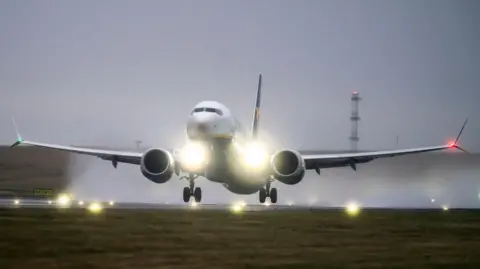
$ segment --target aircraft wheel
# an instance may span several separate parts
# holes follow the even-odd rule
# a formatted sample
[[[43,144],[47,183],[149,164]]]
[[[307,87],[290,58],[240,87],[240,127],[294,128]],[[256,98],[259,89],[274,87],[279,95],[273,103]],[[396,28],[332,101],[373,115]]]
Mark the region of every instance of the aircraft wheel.
[[[188,203],[190,199],[191,194],[190,192],[190,188],[188,187],[184,187],[183,192],[183,199],[185,203]]]
[[[265,188],[261,188],[259,191],[259,201],[260,203],[264,203],[266,199],[267,195]]]
[[[277,195],[278,193],[276,188],[272,188],[270,191],[270,199],[272,203],[276,203],[277,201]]]
[[[196,189],[195,187],[194,194],[195,202],[199,203],[200,201],[201,203],[202,193],[201,188],[197,187]]]

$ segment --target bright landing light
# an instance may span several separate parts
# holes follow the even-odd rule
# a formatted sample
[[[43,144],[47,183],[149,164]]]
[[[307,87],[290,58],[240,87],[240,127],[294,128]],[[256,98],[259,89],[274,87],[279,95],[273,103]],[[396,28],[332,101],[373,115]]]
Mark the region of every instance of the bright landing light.
[[[265,147],[259,143],[253,143],[246,146],[243,152],[244,156],[244,160],[245,164],[249,167],[259,167],[264,165],[266,161],[268,156],[267,151]]]
[[[17,198],[15,201],[14,199],[14,204],[17,205],[21,204],[20,203],[20,202]]]
[[[207,151],[204,145],[198,142],[190,142],[181,150],[181,154],[182,164],[186,166],[188,169],[192,169],[194,170],[202,167],[205,163],[207,156]]]

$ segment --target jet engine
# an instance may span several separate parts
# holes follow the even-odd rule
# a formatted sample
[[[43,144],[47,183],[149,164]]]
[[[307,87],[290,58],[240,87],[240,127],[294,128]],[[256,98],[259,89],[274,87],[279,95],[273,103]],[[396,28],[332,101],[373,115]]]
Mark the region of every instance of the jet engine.
[[[289,150],[283,150],[275,152],[271,159],[271,164],[273,172],[274,177],[279,181],[285,184],[292,185],[299,183],[303,179],[305,172],[305,165],[304,161],[302,157],[298,152]]]
[[[141,159],[141,171],[144,176],[148,179],[156,183],[164,183],[168,181],[173,175],[175,162],[172,154],[166,150],[160,149],[151,149],[144,153]]]

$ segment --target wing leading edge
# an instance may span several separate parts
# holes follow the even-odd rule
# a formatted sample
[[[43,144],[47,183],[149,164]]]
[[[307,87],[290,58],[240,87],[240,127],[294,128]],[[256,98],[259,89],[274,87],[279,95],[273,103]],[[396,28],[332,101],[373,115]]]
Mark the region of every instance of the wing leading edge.
[[[136,152],[129,152],[110,150],[93,149],[87,148],[60,145],[43,143],[33,141],[23,140],[19,133],[18,129],[14,120],[12,119],[17,135],[17,141],[9,147],[12,148],[21,145],[25,145],[34,146],[56,150],[74,153],[87,155],[94,156],[100,158],[104,160],[111,161],[115,169],[119,162],[124,163],[140,165],[140,161],[143,154]]]
[[[456,144],[457,143],[467,123],[468,119],[466,119],[455,141],[455,142],[445,145],[406,149],[394,150],[367,152],[358,152],[334,154],[307,154],[301,156],[304,158],[306,169],[315,169],[318,174],[320,168],[328,168],[349,166],[356,171],[356,164],[361,163],[366,163],[379,158],[393,157],[402,155],[415,154],[426,152],[430,152],[443,150],[451,148],[455,148],[467,152]]]
[[[34,146],[56,150],[74,153],[88,155],[97,157],[107,161],[111,161],[115,168],[119,162],[139,165],[143,153],[133,152],[128,152],[109,150],[92,149],[86,148],[67,146],[52,144],[41,143],[32,141],[22,140],[20,139],[9,147],[13,148],[19,145],[27,145]]]

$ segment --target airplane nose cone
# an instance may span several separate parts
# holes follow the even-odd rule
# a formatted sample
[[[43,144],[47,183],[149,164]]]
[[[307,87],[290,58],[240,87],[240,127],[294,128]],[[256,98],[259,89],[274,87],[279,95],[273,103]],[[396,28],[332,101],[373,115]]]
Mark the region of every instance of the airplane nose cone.
[[[207,136],[216,129],[215,121],[217,120],[216,114],[208,112],[200,112],[192,115],[188,121],[187,130],[187,134],[192,138],[201,138]]]
[[[203,121],[198,121],[194,120],[189,123],[187,127],[187,133],[190,137],[195,138],[203,137],[204,136],[208,134],[210,130],[209,122]]]
[[[208,124],[204,123],[199,123],[197,126],[197,130],[198,132],[203,134],[204,133],[208,132]]]

